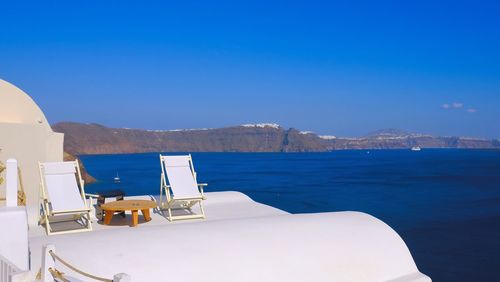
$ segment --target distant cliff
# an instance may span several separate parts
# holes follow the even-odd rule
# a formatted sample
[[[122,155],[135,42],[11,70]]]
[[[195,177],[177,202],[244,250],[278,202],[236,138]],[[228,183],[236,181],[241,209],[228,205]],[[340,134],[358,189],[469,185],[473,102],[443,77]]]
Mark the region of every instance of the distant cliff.
[[[459,137],[436,137],[419,134],[412,134],[397,130],[386,130],[378,131],[360,138],[339,138],[332,136],[319,136],[310,132],[302,132],[292,128],[287,129],[275,124],[256,124],[214,129],[164,130],[159,131],[136,129],[110,128],[96,124],[86,124],[66,122],[53,125],[54,131],[65,134],[64,150],[74,155],[87,154],[106,154],[156,152],[320,152],[343,149],[379,149],[410,148],[417,145],[424,148],[500,148],[500,141]]]
[[[480,149],[500,149],[500,141],[497,139],[486,139],[466,137],[437,137],[423,134],[411,133],[396,129],[384,129],[369,134],[360,138],[338,138],[331,140],[332,149],[403,149],[410,148],[414,146],[418,146],[422,148],[457,148]]]
[[[274,124],[263,124],[239,126],[216,129],[177,130],[163,131],[155,131],[135,129],[111,128],[96,124],[65,123],[53,124],[54,131],[64,133],[65,137],[64,145],[67,152],[74,154],[105,154],[149,152],[172,152],[176,151],[185,152],[304,152],[327,151],[327,144],[318,135],[302,134],[294,129],[286,129]]]

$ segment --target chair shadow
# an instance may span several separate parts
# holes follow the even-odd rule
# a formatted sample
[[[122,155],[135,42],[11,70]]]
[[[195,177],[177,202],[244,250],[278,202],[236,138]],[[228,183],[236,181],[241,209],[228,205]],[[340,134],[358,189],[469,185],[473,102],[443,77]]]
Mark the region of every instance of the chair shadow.
[[[103,220],[99,220],[96,224],[107,226],[126,226],[133,227],[132,224],[132,215],[130,212],[126,212],[124,217],[117,213],[114,214],[110,223],[106,225]],[[138,225],[143,224],[149,222],[144,219],[144,217],[141,212],[139,212],[138,221]]]
[[[68,216],[59,216],[57,217],[51,217],[51,219],[49,222],[53,233],[69,231],[78,230],[84,231],[88,229],[83,219],[74,219]],[[46,229],[47,228],[46,223],[42,223],[44,224],[40,224]]]
[[[153,196],[154,195],[149,195],[149,196],[151,200],[156,202],[157,203],[157,207],[153,209],[153,213],[158,215],[168,220],[168,212],[166,208],[160,208],[160,200],[159,195]],[[175,207],[171,209],[172,213],[172,217],[173,216],[196,215],[197,213],[190,209],[185,208],[181,207]]]

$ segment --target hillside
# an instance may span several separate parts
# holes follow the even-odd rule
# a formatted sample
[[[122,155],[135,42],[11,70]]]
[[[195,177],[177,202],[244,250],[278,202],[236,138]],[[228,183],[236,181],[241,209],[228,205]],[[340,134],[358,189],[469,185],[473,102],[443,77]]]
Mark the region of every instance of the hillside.
[[[387,149],[410,148],[417,145],[423,148],[480,148],[487,149],[500,148],[500,141],[483,139],[458,137],[435,137],[427,135],[410,133],[394,129],[383,130],[375,132],[360,138],[343,138],[331,136],[319,136],[310,132],[302,132],[292,128],[287,129],[275,124],[255,124],[213,129],[163,130],[151,130],[116,128],[111,128],[96,124],[86,124],[66,122],[53,125],[54,131],[65,133],[65,151],[75,155],[86,154],[106,154],[156,152],[320,152],[345,149]]]
[[[65,123],[53,124],[54,131],[65,133],[65,150],[73,154],[105,154],[151,152],[172,152],[176,151],[187,152],[302,152],[327,151],[327,145],[322,139],[315,135],[302,134],[294,129],[285,129],[275,124],[265,124],[238,126],[216,129],[206,129],[159,131],[133,129],[111,128],[96,124]]]

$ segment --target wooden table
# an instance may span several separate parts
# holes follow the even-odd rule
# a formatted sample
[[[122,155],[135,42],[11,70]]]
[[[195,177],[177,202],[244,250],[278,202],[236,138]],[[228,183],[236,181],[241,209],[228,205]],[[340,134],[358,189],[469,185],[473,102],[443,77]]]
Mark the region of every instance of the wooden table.
[[[150,209],[157,207],[156,202],[149,200],[122,200],[103,204],[101,207],[105,213],[104,224],[109,225],[115,212],[124,211],[132,211],[132,225],[133,227],[137,226],[138,222],[138,211],[141,210],[145,220],[150,221],[151,220],[150,213]]]

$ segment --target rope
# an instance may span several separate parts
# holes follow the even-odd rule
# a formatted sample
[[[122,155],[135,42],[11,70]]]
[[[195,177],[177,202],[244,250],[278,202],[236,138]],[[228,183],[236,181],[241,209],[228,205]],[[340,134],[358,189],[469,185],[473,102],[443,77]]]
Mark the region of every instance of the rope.
[[[43,269],[40,268],[36,275],[35,281],[36,280],[41,280],[41,270]]]
[[[64,273],[61,272],[56,269],[50,268],[48,270],[52,275],[55,279],[58,279],[64,282],[69,282],[71,281],[65,278],[64,277]]]
[[[24,190],[21,171],[20,167],[18,167],[18,172],[19,188],[17,192],[18,200],[18,205],[21,206],[26,206],[26,196]]]
[[[113,280],[109,279],[103,278],[89,274],[74,267],[67,262],[62,259],[56,255],[53,251],[49,251],[50,255],[56,260],[58,260],[64,265],[70,269],[80,274],[95,280],[106,282],[113,282]],[[64,273],[58,272],[59,273],[62,275]],[[52,272],[51,273],[54,275]]]

